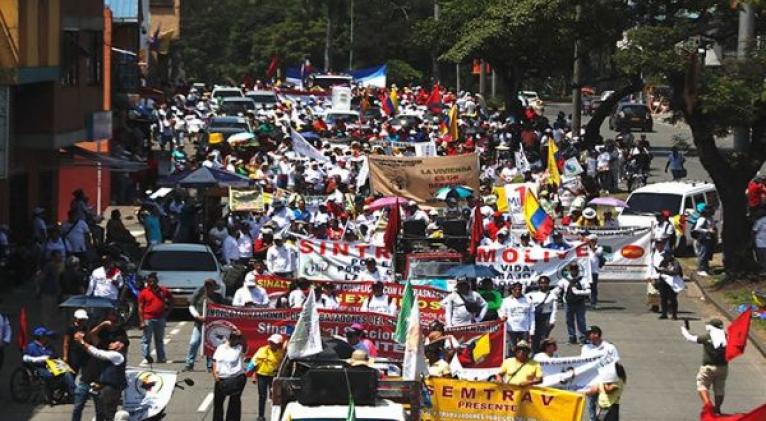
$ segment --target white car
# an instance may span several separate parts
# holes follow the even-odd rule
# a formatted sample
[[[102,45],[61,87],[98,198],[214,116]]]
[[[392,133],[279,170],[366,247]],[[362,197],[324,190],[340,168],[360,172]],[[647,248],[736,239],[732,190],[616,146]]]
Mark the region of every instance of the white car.
[[[171,244],[158,244],[149,247],[141,260],[138,269],[138,276],[144,278],[152,272],[156,272],[161,286],[166,287],[173,294],[175,307],[181,307],[188,306],[191,297],[204,283],[208,279],[213,279],[217,281],[221,288],[219,292],[224,296],[226,292],[221,268],[213,252],[207,245],[186,243],[175,243]]]
[[[690,232],[692,228],[686,221],[695,211],[698,205],[703,203],[715,210],[715,217],[720,233],[722,215],[719,196],[714,185],[710,183],[688,181],[684,182],[663,182],[648,185],[635,190],[631,193],[627,200],[629,207],[622,210],[617,219],[620,226],[635,226],[650,227],[656,223],[656,215],[665,210],[669,211],[672,219],[679,215],[677,227],[682,229],[684,234],[676,239],[676,250],[683,251],[693,243]]]
[[[245,97],[241,89],[236,87],[226,87],[216,86],[213,90],[211,94],[211,100],[215,108],[221,105],[223,98],[232,97]]]
[[[283,421],[343,421],[348,420],[349,411],[349,407],[345,405],[335,405],[305,406],[297,402],[290,402],[286,406],[284,411],[280,419]],[[355,405],[355,415],[356,419],[362,421],[366,420],[383,421],[404,421],[407,419],[403,405],[384,399],[379,399],[374,406]]]

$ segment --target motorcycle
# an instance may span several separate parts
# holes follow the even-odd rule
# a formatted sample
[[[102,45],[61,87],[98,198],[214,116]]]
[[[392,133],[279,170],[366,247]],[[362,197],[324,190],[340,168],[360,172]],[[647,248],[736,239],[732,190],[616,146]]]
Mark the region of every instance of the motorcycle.
[[[647,185],[648,175],[635,161],[630,161],[626,167],[625,179],[627,186],[627,190],[631,192],[636,189]]]

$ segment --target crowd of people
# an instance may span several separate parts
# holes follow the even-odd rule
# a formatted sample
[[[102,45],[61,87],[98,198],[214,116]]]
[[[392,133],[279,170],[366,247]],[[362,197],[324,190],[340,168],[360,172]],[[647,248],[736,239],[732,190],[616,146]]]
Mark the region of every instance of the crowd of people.
[[[297,278],[297,237],[381,244],[392,208],[372,209],[368,205],[380,196],[373,193],[364,171],[369,154],[416,155],[415,144],[432,143],[437,155],[479,154],[481,188],[467,198],[447,197],[443,207],[431,209],[411,200],[402,205],[404,221],[423,221],[426,239],[442,239],[447,221],[463,220],[466,234],[472,232],[476,211],[482,215],[479,244],[489,247],[521,246],[565,250],[573,248],[559,228],[546,238],[514,233],[511,214],[501,211],[493,188],[514,182],[535,183],[541,208],[560,226],[574,227],[589,254],[588,277],[576,262],[566,268],[565,276],[554,285],[547,276],[500,285],[490,279],[459,278],[442,302],[444,320],[429,327],[426,351],[433,376],[450,376],[451,341],[443,328],[494,320],[504,321],[510,354],[495,380],[519,386],[537,385],[543,380],[538,361],[558,356],[558,346],[552,336],[559,307],[563,305],[568,343],[582,345],[581,356],[618,351],[603,338],[600,327],[587,325],[586,312],[598,308],[599,269],[605,264],[604,252],[591,229],[619,227],[613,209],[597,209],[586,204],[596,197],[617,191],[630,174],[648,173],[652,159],[648,140],[625,131],[595,147],[583,147],[580,134],[571,131],[571,118],[561,113],[551,122],[540,103],[530,104],[519,117],[506,117],[487,109],[480,96],[465,92],[451,92],[437,85],[429,90],[421,86],[379,91],[354,86],[352,97],[360,112],[359,121],[325,121],[331,98],[316,92],[309,95],[281,95],[278,103],[259,107],[243,116],[253,128],[257,146],[214,141],[203,117],[215,113],[216,103],[208,93],[194,87],[155,107],[154,141],[159,148],[170,148],[173,172],[184,172],[203,167],[220,169],[247,178],[274,199],[255,211],[238,211],[178,188],[162,200],[146,194],[136,215],[146,231],[143,241],[137,241],[114,210],[101,233],[100,221],[81,190],[75,191],[67,222],[60,225],[44,220],[45,209],[35,209],[34,238],[39,247],[37,291],[41,299],[41,322],[24,352],[24,362],[34,365],[42,377],[51,375],[45,361],[59,357],[72,368],[61,376],[74,404],[73,421],[79,420],[88,397],[96,397],[98,419],[113,419],[125,381],[126,357],[129,341],[115,311],[93,312],[78,309],[64,336],[63,354],[57,354],[51,341],[62,295],[80,293],[117,301],[124,282],[117,255],[110,251],[100,260],[104,244],[118,244],[122,250],[166,242],[203,242],[209,245],[222,264],[242,267],[242,286],[223,297],[217,281],[209,278],[193,295],[188,309],[194,323],[183,370],[194,370],[202,339],[205,302],[247,307],[301,307],[313,286],[319,308],[337,309],[340,305],[334,285]],[[263,420],[267,392],[284,352],[286,338],[276,334],[245,364],[246,342],[236,331],[204,363],[215,380],[214,420],[239,419],[245,374],[255,373],[259,396],[259,420]],[[683,288],[682,271],[673,253],[676,233],[669,210],[661,212],[655,225],[648,294],[660,297],[657,308],[663,318],[678,319],[677,295]],[[137,298],[143,364],[163,364],[168,360],[163,345],[165,323],[173,307],[173,296],[156,274],[150,274]],[[586,390],[590,420],[618,420],[620,396],[627,380],[624,368],[617,364],[616,375]],[[360,310],[397,315],[397,304],[383,290],[388,279],[376,259],[369,258],[355,277],[359,281],[373,281],[372,290]],[[701,275],[708,273],[716,234],[711,209],[702,206],[692,222]],[[357,352],[357,362],[378,355],[374,341],[366,337],[364,326],[350,326],[344,338]],[[293,280],[288,294],[274,298],[255,281],[264,274]],[[664,169],[680,180],[685,176],[683,153],[673,150]],[[559,173],[573,157],[583,171],[558,183],[551,178],[552,164]],[[297,132],[326,160],[297,153],[293,141]],[[384,106],[395,95],[397,112]],[[559,150],[550,163],[548,148]],[[0,341],[6,338],[0,317]],[[756,229],[766,233],[766,221]],[[244,90],[265,88],[259,83]]]

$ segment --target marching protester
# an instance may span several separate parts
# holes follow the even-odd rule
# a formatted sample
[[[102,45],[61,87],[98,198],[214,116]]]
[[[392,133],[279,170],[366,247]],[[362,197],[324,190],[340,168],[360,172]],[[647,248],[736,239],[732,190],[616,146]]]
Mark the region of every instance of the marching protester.
[[[725,395],[725,388],[728,375],[728,363],[726,356],[727,335],[722,321],[718,319],[711,319],[705,325],[705,333],[697,336],[690,334],[685,325],[681,327],[681,333],[687,341],[702,345],[703,349],[701,366],[696,377],[698,394],[704,405],[713,405],[716,414],[720,414]],[[714,394],[714,401],[710,397],[710,388]]]
[[[204,309],[208,303],[221,304],[225,304],[226,300],[218,291],[220,287],[217,281],[213,279],[207,279],[201,287],[192,296],[188,310],[194,320],[194,323],[186,359],[186,363],[182,371],[193,371],[194,365],[202,340],[202,326],[204,322]],[[212,359],[206,356],[208,372],[212,369]]]
[[[445,313],[445,322],[446,326],[459,326],[474,323],[483,320],[486,315],[488,308],[487,302],[476,292],[471,290],[471,286],[468,278],[459,278],[457,282],[455,289],[446,296],[441,302],[443,308]]]
[[[559,357],[558,352],[558,346],[556,340],[551,338],[546,338],[539,343],[540,351],[534,355],[534,359],[539,362],[545,361],[550,359]]]
[[[93,361],[101,361],[97,383],[98,398],[96,404],[98,411],[105,421],[115,419],[115,415],[122,398],[122,392],[127,386],[126,371],[127,355],[129,343],[127,337],[118,337],[105,344],[105,349],[98,348],[85,340],[85,333],[79,331],[75,336],[75,341],[86,350]]]
[[[268,294],[264,288],[258,286],[254,278],[246,277],[244,281],[243,286],[236,290],[232,299],[232,305],[242,307],[242,306],[263,307],[268,307],[270,303]]]
[[[494,283],[491,278],[484,278],[481,282],[478,291],[479,295],[487,302],[487,312],[482,321],[496,320],[499,316],[498,312],[503,302],[503,297],[501,293],[495,289]]]
[[[87,325],[89,318],[87,311],[84,309],[78,309],[74,311],[72,324],[66,328],[63,342],[62,355],[62,359],[72,368],[74,376],[76,376],[87,360],[87,354],[84,348],[78,344],[75,339],[75,335],[80,332],[87,333],[88,329]]]
[[[550,283],[550,278],[546,276],[540,276],[537,281],[538,289],[527,293],[527,298],[534,307],[535,330],[532,337],[532,347],[533,351],[537,352],[541,350],[540,343],[544,338],[548,338],[555,325],[559,294],[559,290],[557,287],[551,288]]]
[[[615,372],[605,379],[601,379],[596,385],[591,386],[583,391],[588,397],[597,396],[597,421],[619,421],[619,413],[620,401],[627,379],[626,373],[624,368],[619,362],[615,364]]]
[[[677,320],[678,306],[678,301],[677,297],[678,293],[684,289],[684,283],[681,265],[667,248],[663,244],[662,240],[655,242],[655,247],[652,252],[651,261],[652,267],[650,271],[652,274],[653,284],[660,294],[660,319],[667,319],[669,312],[673,320]]]
[[[373,285],[371,294],[365,299],[360,309],[361,311],[370,312],[374,312],[392,315],[396,315],[397,311],[397,307],[396,304],[390,296],[384,292],[385,284],[381,281],[376,281]]]
[[[276,375],[281,362],[285,355],[285,351],[283,345],[283,337],[278,334],[273,334],[268,339],[268,343],[257,350],[251,360],[248,369],[249,372],[251,365],[256,377],[253,382],[257,383],[258,391],[258,421],[265,421],[265,407],[266,401],[270,394],[271,385],[273,380]]]
[[[599,326],[593,325],[588,328],[586,333],[587,337],[587,342],[582,346],[581,353],[581,357],[589,357],[605,355],[613,361],[619,361],[619,354],[615,346],[602,338],[602,331]],[[598,404],[599,398],[596,396],[589,396],[587,404],[590,421],[599,421],[598,414]],[[611,374],[611,367],[607,366],[599,369],[599,376],[603,377]]]
[[[603,267],[606,262],[604,255],[604,251],[602,247],[598,245],[598,236],[595,234],[590,234],[586,236],[586,241],[588,246],[590,270],[591,274],[590,291],[590,305],[593,310],[597,309],[598,299],[598,284],[600,267]]]
[[[143,330],[141,345],[145,364],[151,364],[155,361],[150,354],[152,337],[154,338],[157,360],[158,363],[166,363],[166,358],[164,344],[164,333],[166,324],[166,320],[173,308],[173,296],[167,288],[159,285],[159,280],[156,273],[150,273],[146,279],[146,285],[140,292],[137,300],[138,310],[139,328]]]
[[[523,288],[521,281],[514,281],[511,285],[511,296],[504,298],[498,313],[500,320],[504,321],[508,339],[508,348],[511,349],[515,347],[518,342],[522,340],[528,342],[535,333],[535,309],[533,304],[527,297],[522,294]]]
[[[709,276],[709,262],[712,257],[716,241],[717,231],[711,207],[704,205],[699,209],[700,215],[693,227],[692,232],[692,236],[696,239],[698,263],[698,270],[697,274],[701,276]]]
[[[565,308],[567,331],[570,344],[585,343],[586,339],[586,301],[590,294],[590,289],[588,284],[579,273],[579,266],[576,262],[572,262],[567,268],[566,275],[559,282],[557,286],[563,295],[563,300],[566,305]],[[579,331],[579,337],[576,335]]]
[[[241,396],[247,381],[243,364],[243,358],[246,352],[246,344],[239,330],[230,331],[229,337],[215,349],[213,356],[212,373],[214,381],[213,416],[213,421],[236,421],[241,419]],[[224,413],[224,402],[228,397],[228,404]]]
[[[505,360],[502,365],[499,372],[495,377],[495,381],[517,386],[526,387],[542,383],[542,370],[540,363],[530,358],[531,348],[526,341],[520,340],[513,348],[513,357]]]

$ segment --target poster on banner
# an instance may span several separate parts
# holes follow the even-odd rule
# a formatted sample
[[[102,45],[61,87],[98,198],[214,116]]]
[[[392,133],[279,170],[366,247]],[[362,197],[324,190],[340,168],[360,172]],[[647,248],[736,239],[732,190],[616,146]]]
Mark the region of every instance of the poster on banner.
[[[156,416],[167,406],[171,399],[176,384],[177,372],[168,370],[155,370],[132,367],[127,367],[126,371],[127,387],[123,392],[123,409],[129,413],[131,421],[139,421]]]
[[[567,177],[574,177],[584,172],[583,168],[578,161],[576,157],[572,157],[564,162],[563,175]]]
[[[358,274],[362,272],[365,266],[363,260],[371,257],[376,260],[384,281],[394,280],[392,258],[391,253],[384,247],[363,243],[354,243],[304,238],[300,238],[298,242],[298,277],[321,281],[352,281],[357,279]]]
[[[536,420],[581,421],[585,402],[584,395],[568,391],[542,387],[524,388],[504,384],[444,378],[429,378],[426,382],[431,397],[432,407],[423,409],[421,418],[425,421],[463,421],[470,420],[493,421],[505,421],[518,418]]]
[[[496,321],[449,327],[445,329],[445,335],[454,337],[459,345],[450,364],[450,368],[453,375],[462,379],[486,379],[498,372],[503,362],[506,351],[506,330],[504,321],[496,320]]]
[[[341,310],[359,310],[363,303],[372,293],[373,281],[357,282],[333,281],[336,293],[336,298]],[[414,286],[413,290],[418,300],[422,325],[427,326],[432,320],[443,319],[443,309],[440,301],[449,293],[429,286]],[[272,300],[288,293],[291,280],[273,275],[267,274],[256,276],[256,283],[265,289]],[[404,289],[403,285],[396,283],[387,283],[384,287],[384,293],[389,296],[394,304],[399,308]]]
[[[627,227],[616,229],[589,229],[589,232],[598,236],[598,245],[603,249],[606,263],[599,271],[599,279],[606,280],[648,280],[650,267],[652,244],[650,228],[636,227]],[[580,228],[576,227],[557,227],[556,229],[564,234],[564,240],[571,243],[578,241]],[[513,228],[512,232],[517,233],[517,228]]]
[[[498,210],[502,212],[507,212],[511,214],[511,220],[513,224],[524,224],[523,205],[524,198],[527,191],[532,191],[536,196],[538,193],[538,187],[536,183],[512,183],[501,186],[496,186],[493,190],[495,194],[498,198],[497,202]]]
[[[436,191],[442,187],[453,185],[465,185],[479,192],[479,177],[480,171],[478,155],[474,154],[464,155],[420,157],[398,157],[379,155],[369,155],[369,167],[372,191],[388,196],[406,197],[419,203],[434,206],[442,206],[444,202],[434,197]]]
[[[590,265],[587,245],[581,243],[568,250],[557,250],[535,247],[507,247],[499,248],[488,246],[482,246],[477,249],[476,264],[492,266],[502,274],[494,280],[499,284],[505,284],[518,279],[525,285],[543,275],[549,277],[552,285],[568,275],[568,265],[572,262],[576,262],[579,266],[581,277],[590,282]]]
[[[209,304],[206,308],[203,339],[205,355],[211,356],[216,347],[228,339],[230,332],[234,329],[240,330],[247,341],[248,352],[252,354],[260,347],[266,344],[269,336],[276,333],[289,336],[295,328],[301,309],[297,308],[264,309],[244,307],[235,307],[213,304]],[[396,318],[390,315],[352,310],[319,310],[319,320],[322,337],[341,336],[345,335],[345,329],[356,323],[362,324],[367,333],[367,337],[375,343],[380,357],[401,360],[404,349],[403,345],[396,343],[393,338],[396,322]]]
[[[237,189],[229,187],[229,208],[232,212],[263,211],[264,207],[264,196],[261,191],[250,189]]]
[[[524,173],[531,171],[531,166],[525,154],[520,143],[519,147],[519,151],[514,152],[514,155],[516,166],[519,172]]]
[[[543,361],[539,361],[543,372],[543,386],[566,390],[575,391],[581,390],[594,383],[597,379],[602,378],[611,377],[610,374],[616,375],[614,363],[618,361],[618,355],[611,353],[604,353],[604,354],[587,357],[573,357],[551,358]]]

